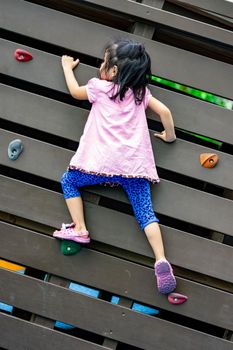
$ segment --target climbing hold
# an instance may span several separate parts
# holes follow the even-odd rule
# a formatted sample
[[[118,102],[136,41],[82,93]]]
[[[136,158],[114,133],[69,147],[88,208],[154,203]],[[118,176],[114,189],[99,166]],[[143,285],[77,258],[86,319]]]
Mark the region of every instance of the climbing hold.
[[[82,248],[80,244],[74,241],[64,239],[64,240],[61,241],[61,251],[63,255],[73,255],[81,251]],[[68,224],[62,223],[61,229],[63,229],[75,227],[75,225],[73,222]]]
[[[14,55],[16,60],[21,61],[23,62],[32,60],[33,58],[33,57],[28,51],[21,49],[16,49]]]
[[[20,139],[16,139],[12,141],[11,141],[8,146],[8,155],[9,159],[14,160],[16,160],[19,156],[23,150],[23,148],[22,141]]]
[[[170,293],[168,296],[168,301],[172,304],[183,304],[186,300],[187,302],[188,297],[184,295],[176,293]]]
[[[213,153],[203,153],[201,154],[200,155],[200,162],[202,166],[208,168],[212,168],[217,164],[218,160],[219,159],[217,154]]]
[[[81,250],[81,245],[78,243],[73,241],[63,240],[61,242],[61,251],[63,255],[73,255],[77,253]]]

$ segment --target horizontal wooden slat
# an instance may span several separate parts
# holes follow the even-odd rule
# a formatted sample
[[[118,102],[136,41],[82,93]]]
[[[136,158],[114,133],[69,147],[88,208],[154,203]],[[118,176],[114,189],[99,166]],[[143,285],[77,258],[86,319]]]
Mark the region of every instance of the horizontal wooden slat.
[[[163,89],[150,86],[152,94],[166,105],[171,110],[175,123],[175,127],[190,131],[194,133],[206,136],[224,142],[231,144],[233,143],[233,126],[232,121],[233,115],[233,111],[198,99],[195,99],[191,96],[182,95],[178,93],[176,93]],[[148,107],[147,112],[147,118],[159,120],[159,119]]]
[[[152,86],[150,86],[152,94],[170,108],[172,112],[176,127],[184,129],[217,139],[217,140],[233,144],[233,127],[232,120],[233,111],[187,96],[164,89]],[[47,87],[58,91],[67,93],[68,91],[61,66],[61,62],[60,57],[43,52],[24,45],[20,47],[32,53],[34,57],[34,61],[32,61],[23,66],[21,63],[11,59],[13,52],[20,46],[17,44],[3,39],[1,43],[2,46],[0,72],[9,76]],[[7,119],[7,104],[12,95],[20,105],[14,104],[16,108],[24,108],[27,115],[28,108],[32,112],[31,108],[33,108],[33,114],[35,113],[37,104],[39,103],[32,93],[26,98],[26,93],[22,96],[28,100],[28,107],[22,107],[20,100],[20,93],[16,90],[12,88],[2,86],[1,102],[3,114]],[[91,77],[96,76],[97,69],[81,63],[75,73],[81,85],[86,84]],[[147,114],[149,118],[159,120],[155,113],[153,113],[148,109]],[[43,99],[41,101],[42,110],[40,117],[43,117],[43,105],[50,104]],[[21,121],[20,110],[15,114],[19,114],[18,120]],[[41,125],[39,119],[36,126]],[[66,105],[60,103],[61,108]],[[31,106],[33,101],[34,108]],[[51,104],[55,103],[51,100]]]
[[[40,325],[31,323],[28,321],[11,316],[0,312],[0,346],[6,349],[11,350],[23,350],[27,349],[34,350],[32,349],[41,350],[54,350],[52,349],[61,350],[67,349],[74,350],[80,349],[85,350],[96,350],[107,349],[107,348],[90,342],[85,340],[80,339],[45,327]]]
[[[146,350],[154,349],[155,345],[159,350],[176,349],[182,348],[192,350],[197,349],[204,350],[208,345],[211,349],[222,350],[227,350],[232,348],[232,342],[224,340],[166,321],[135,312],[125,307],[116,305],[68,290],[62,287],[38,280],[12,272],[0,269],[0,275],[4,288],[0,286],[0,298],[3,302],[10,303],[22,309],[53,319],[57,319],[61,321],[93,332],[117,340],[141,347]],[[30,298],[26,297],[30,294]]]
[[[187,96],[178,94],[174,92],[156,87],[150,86],[153,95],[167,105],[171,109],[175,122],[175,126],[223,141],[233,144],[232,135],[233,131],[232,120],[233,111]],[[30,52],[34,55],[35,60],[28,63],[27,66],[23,66],[18,62],[10,59],[13,52],[18,48],[18,44],[2,39],[1,44],[3,48],[2,59],[2,68],[0,65],[0,72],[16,78],[25,80],[32,83],[41,85],[62,92],[68,92],[65,81],[59,57],[54,55],[48,54],[44,52],[24,45],[23,48]],[[96,76],[97,69],[84,64],[80,64],[78,69],[75,73],[81,85],[86,84],[91,77]],[[14,92],[19,90],[15,90],[10,93],[11,86],[5,89],[3,84],[2,88],[1,101],[3,109],[7,115],[7,102],[9,98],[12,93],[20,104],[19,92]],[[155,114],[148,109],[148,117],[152,119],[158,119]],[[23,98],[31,99],[32,93],[27,97],[25,93]],[[38,104],[36,97],[32,100],[34,105]],[[41,101],[42,106],[47,103]],[[53,100],[49,100],[53,103]]]
[[[161,9],[144,4],[136,3],[135,1],[121,0],[116,1],[112,0],[108,0],[108,2],[101,0],[87,0],[88,3],[100,6],[105,9],[114,10],[126,14],[137,17],[144,20],[165,25],[180,30],[206,38],[221,42],[232,46],[233,40],[233,32],[220,28],[189,18],[168,12]]]
[[[20,79],[24,79],[29,82],[43,86],[61,92],[68,92],[61,63],[61,57],[43,52],[43,51],[35,49],[30,47],[6,40],[0,39],[2,49],[1,54],[0,73]],[[80,84],[86,83],[91,78],[97,75],[97,69],[81,63],[79,73],[79,80]],[[34,59],[24,64],[14,59],[14,53],[17,48],[21,48],[27,50],[33,55]]]
[[[42,131],[78,142],[83,132],[84,127],[88,117],[89,111],[84,109],[41,96],[21,90],[5,85],[0,85],[1,87],[0,101],[1,107],[0,118]],[[12,104],[12,100],[14,100],[14,104]]]
[[[0,101],[2,107],[0,115],[3,119],[15,122],[76,141],[80,140],[89,112],[83,109],[25,92],[3,85]],[[231,175],[233,171],[233,156],[221,152],[217,152],[220,158],[219,164],[216,168],[211,170],[201,167],[199,160],[199,154],[208,152],[213,153],[212,149],[178,139],[175,144],[170,145],[160,141],[153,136],[153,132],[151,131],[151,139],[157,166],[178,173],[199,179],[206,182],[229,189],[233,189],[233,179]],[[14,104],[11,103],[14,99]],[[216,120],[216,126],[218,125]]]
[[[2,258],[21,263],[21,264],[69,279],[85,285],[90,285],[95,288],[107,291],[142,303],[173,312],[221,327],[233,330],[233,315],[231,311],[233,306],[233,295],[210,287],[177,277],[177,292],[181,292],[189,297],[188,302],[179,308],[167,302],[166,298],[158,292],[155,283],[154,273],[152,269],[98,252],[84,248],[80,253],[68,258],[60,253],[60,244],[52,238],[8,224],[0,223],[0,255]],[[93,233],[95,238],[98,227]],[[138,282],[143,280],[143,283]]]
[[[214,185],[233,190],[233,179],[231,174],[233,173],[233,156],[231,155],[189,142],[177,139],[175,143],[171,144],[160,142],[160,140],[155,139],[151,131],[151,137],[152,145],[157,166],[174,172],[179,174],[188,176]],[[201,166],[199,159],[201,153],[216,153],[219,157],[219,162],[215,168],[209,169]]]
[[[216,1],[208,0],[203,1],[201,0],[172,0],[172,2],[174,2],[193,6],[209,11],[219,14],[221,14],[227,17],[233,18],[233,5],[229,1],[223,0],[225,1],[220,0]]]
[[[228,246],[190,234],[185,232],[161,225],[167,258],[168,257],[173,264],[223,280],[233,282],[233,275],[231,267],[233,262],[232,247]],[[61,221],[69,222],[70,218],[62,195],[54,192],[50,191],[12,179],[1,176],[0,210],[20,217],[53,227],[60,227]],[[147,241],[142,233],[133,216],[114,211],[110,209],[84,202],[85,208],[85,216],[88,228],[92,239],[123,249],[149,257],[153,257],[152,251]],[[122,229],[118,230],[120,221]],[[13,248],[11,253],[15,254]]]
[[[232,235],[232,222],[231,218],[233,206],[233,202],[229,200],[186,187],[163,179],[160,184],[152,187],[153,202],[155,207],[155,211],[187,222],[206,227],[215,231]],[[28,138],[14,133],[3,131],[0,132],[0,147],[6,151],[0,154],[0,161],[3,165],[37,175],[46,178],[60,182],[60,179],[68,164],[74,152],[68,151],[62,148]],[[90,186],[92,191],[121,201],[128,202],[126,195],[121,188],[115,189],[110,189],[103,186]],[[21,138],[24,145],[24,151],[17,161],[10,160],[7,155],[7,148],[9,143],[16,138]]]
[[[115,37],[126,36],[138,40],[142,40],[142,38],[134,35],[113,29],[109,27],[98,24],[37,5],[16,0],[9,2],[3,2],[1,5],[2,21],[2,27],[7,30],[14,31],[21,34],[47,42],[48,42],[48,30],[50,34],[49,39],[50,43],[74,50],[92,56],[101,58],[103,55],[103,48],[105,43]],[[152,72],[161,77],[218,94],[231,98],[233,87],[231,76],[233,72],[233,68],[230,64],[220,63],[214,60],[180,49],[156,42],[143,38],[143,40],[151,56],[152,62]],[[73,40],[73,37],[78,37],[80,40]],[[71,38],[69,32],[73,33]],[[25,18],[28,19],[25,25]]]

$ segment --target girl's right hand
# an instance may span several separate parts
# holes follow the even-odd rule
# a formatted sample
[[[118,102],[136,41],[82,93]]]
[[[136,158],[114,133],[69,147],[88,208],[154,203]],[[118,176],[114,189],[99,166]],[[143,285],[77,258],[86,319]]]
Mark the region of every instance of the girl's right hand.
[[[170,143],[174,142],[176,140],[176,136],[175,134],[172,136],[168,136],[165,130],[160,133],[154,133],[154,136],[158,138],[159,138],[165,142]]]

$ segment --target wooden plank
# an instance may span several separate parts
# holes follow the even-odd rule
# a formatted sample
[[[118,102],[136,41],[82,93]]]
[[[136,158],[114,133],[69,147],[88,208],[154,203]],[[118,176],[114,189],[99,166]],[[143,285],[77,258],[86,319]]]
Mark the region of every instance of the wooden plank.
[[[114,340],[107,338],[105,338],[103,344],[103,345],[109,349],[111,349],[115,350],[117,348],[118,342]]]
[[[227,17],[233,18],[233,4],[227,1],[217,0],[213,1],[209,0],[205,0],[204,2],[201,0],[172,0],[172,2],[179,4],[179,3],[189,5],[200,8],[204,10],[210,11],[219,14],[221,14]]]
[[[35,49],[31,47],[17,44],[17,43],[2,39],[0,39],[2,49],[1,52],[1,58],[0,73],[5,74],[20,79],[24,79],[28,82],[47,87],[47,88],[62,92],[68,92],[61,63],[61,57],[43,52],[43,51]],[[92,77],[97,75],[97,68],[90,67],[85,64],[81,63],[79,68],[82,67],[79,71],[79,80],[80,84],[86,83]],[[14,51],[19,47],[29,51],[33,55],[34,59],[28,62],[24,65],[13,58]]]
[[[142,37],[116,30],[111,28],[40,6],[30,3],[13,0],[10,2],[2,2],[1,7],[2,21],[1,19],[3,29],[10,30],[29,37],[48,42],[48,37],[47,35],[49,23],[49,43],[57,45],[95,57],[102,58],[103,54],[103,48],[100,43],[104,44],[115,37],[126,36],[141,41]],[[232,65],[221,62],[173,47],[157,42],[153,42],[149,39],[143,38],[145,44],[152,59],[152,72],[161,77],[217,94],[221,91],[221,95],[231,99],[232,96],[233,85],[231,77],[233,72]],[[73,36],[77,36],[80,40],[73,40]],[[71,39],[70,32],[74,33]],[[27,18],[27,22],[25,25],[25,18]]]
[[[1,107],[0,117],[6,121],[10,121],[39,130],[75,141],[79,141],[88,117],[89,111],[84,109],[31,93],[5,85],[1,85],[0,103]],[[11,103],[14,99],[14,104]]]
[[[207,102],[196,99],[191,96],[187,96],[176,93],[160,88],[152,87],[150,86],[152,94],[166,105],[171,110],[175,123],[175,127],[180,128],[221,141],[231,144],[233,143],[233,137],[232,139],[233,129],[232,121],[233,115],[233,111]],[[160,120],[149,108],[147,111],[147,116],[149,119],[153,119]]]
[[[189,142],[177,139],[177,141],[173,144],[164,143],[154,137],[152,132],[150,132],[153,150],[157,166],[164,169],[170,170],[176,173],[200,180],[214,185],[228,188],[233,190],[233,181],[232,177],[233,167],[233,156],[202,146]],[[201,166],[199,159],[201,153],[217,153],[220,160],[216,168],[210,170]]]
[[[232,230],[232,220],[231,220],[233,204],[231,200],[226,199],[165,180],[161,180],[160,184],[156,186],[152,186],[152,199],[156,212],[203,227],[206,227],[212,230],[230,235],[233,235]],[[30,174],[35,174],[44,178],[60,182],[60,179],[68,164],[74,152],[68,151],[62,148],[38,141],[13,133],[0,130],[0,147],[6,150],[6,152],[0,154],[0,162],[4,165],[15,169],[24,171]],[[128,198],[122,188],[112,189],[102,186],[87,186],[88,191],[96,193],[128,203]],[[24,151],[16,162],[11,160],[7,157],[7,149],[8,145],[14,138],[20,138],[24,145]],[[217,211],[218,215],[214,215]]]
[[[166,251],[166,255],[173,264],[223,280],[233,282],[233,275],[231,267],[233,262],[232,247],[228,246],[209,240],[172,228],[160,224]],[[0,210],[6,212],[43,224],[53,227],[60,227],[61,219],[65,222],[69,222],[70,218],[62,195],[12,179],[1,176],[1,181]],[[92,239],[129,251],[152,258],[153,254],[149,245],[136,222],[135,217],[109,209],[84,202],[85,210],[85,217]],[[119,230],[119,221],[124,229]],[[103,216],[105,219],[103,223]]]
[[[233,111],[187,96],[164,89],[152,86],[150,86],[152,94],[171,109],[175,122],[175,126],[181,128],[207,136],[232,144],[232,136],[233,130],[232,117]],[[18,44],[2,40],[2,67],[0,67],[0,72],[4,74],[7,66],[7,75],[36,84],[67,93],[68,92],[61,67],[60,60],[57,56],[45,53],[27,46],[22,46],[28,51],[32,53],[36,59],[36,63],[30,63],[26,66],[19,66],[18,61],[13,61],[9,58],[18,46]],[[59,117],[62,129],[66,130],[69,125],[65,126],[66,120],[62,113],[68,114],[66,110],[70,110],[69,113],[73,113],[70,106],[53,100],[44,98],[18,90],[14,88],[2,85],[1,101],[2,109],[1,117],[5,119],[10,111],[12,120],[18,122],[23,122],[24,114],[30,113],[30,117],[35,113],[39,113],[39,118],[31,122],[38,128],[44,123],[39,120],[46,117],[46,124],[48,124],[49,132],[52,127],[49,122],[48,115],[44,114],[47,107],[49,112],[53,113],[53,108],[56,109],[54,118]],[[81,64],[76,72],[80,84],[86,84],[91,77],[96,76],[97,70],[92,67]],[[16,103],[14,107],[7,108],[9,101],[11,102],[11,98],[16,98]],[[148,118],[159,120],[155,113],[150,112],[148,108]],[[27,99],[28,105],[20,103],[21,99]],[[42,112],[38,111],[37,106],[41,102]],[[79,114],[83,115],[81,109]],[[46,65],[47,70],[43,69]],[[72,137],[72,131],[70,128],[71,136]],[[61,107],[61,112],[58,111]]]
[[[219,197],[202,192],[197,190],[193,190],[189,188],[166,180],[162,180],[159,186],[152,186],[152,199],[154,210],[159,213],[202,227],[207,227],[211,230],[224,233],[228,235],[232,236],[231,221],[232,205],[232,201],[223,199]],[[93,187],[93,192],[118,200],[127,202],[121,191],[109,192],[107,188],[102,188],[95,186],[97,187]],[[217,214],[218,224],[213,218],[213,213],[217,213]],[[92,190],[91,186],[87,186],[87,191]]]
[[[204,10],[200,9],[202,10],[199,10],[201,14],[203,14],[207,17],[214,19],[214,20],[227,25],[229,29],[233,28],[233,18],[228,17],[214,13],[209,11]],[[227,1],[229,0],[224,0]],[[197,11],[198,13],[198,10]]]
[[[63,322],[85,329],[98,334],[136,346],[142,347],[146,350],[151,350],[155,347],[161,350],[186,348],[190,350],[197,349],[204,350],[207,346],[214,350],[229,350],[233,347],[231,342],[185,327],[160,319],[141,314],[122,306],[112,304],[108,302],[77,293],[59,286],[54,285],[9,271],[4,270],[0,270],[1,281],[5,287],[0,289],[0,298],[6,303],[11,303],[15,306],[28,311],[33,312],[52,319],[58,319]],[[25,297],[30,294],[30,298]]]
[[[61,276],[76,282],[109,292],[113,294],[123,296],[151,306],[179,314],[227,329],[233,329],[233,315],[231,311],[233,306],[233,295],[229,293],[181,278],[177,277],[177,292],[181,291],[190,298],[188,302],[179,308],[167,302],[166,298],[158,292],[156,287],[153,269],[92,250],[85,248],[78,254],[68,258],[60,253],[60,243],[53,238],[28,230],[4,223],[0,223],[0,253],[3,258],[13,261],[53,274]],[[129,307],[129,304],[120,304]],[[143,284],[138,282],[143,280]]]
[[[153,5],[136,3],[135,1],[121,0],[116,1],[112,0],[108,0],[108,2],[101,0],[87,0],[86,2],[100,6],[105,9],[107,8],[111,10],[137,17],[138,18],[155,23],[163,24],[164,25],[193,34],[197,35],[204,38],[217,41],[222,44],[232,45],[233,41],[233,34],[230,30],[226,30],[206,23],[165,11],[154,6]]]
[[[107,349],[107,348],[76,337],[72,336],[56,331],[50,329],[39,325],[33,324],[25,320],[14,317],[0,312],[0,346],[10,350],[16,349],[19,350],[31,349],[44,350],[49,350],[53,349],[60,350],[68,349],[73,350],[79,349],[86,350],[96,350]]]
[[[208,11],[199,7],[194,6],[181,2],[177,3],[176,0],[169,0],[164,8],[164,10],[181,14],[193,18],[198,19],[201,21],[211,23],[214,25],[219,26],[225,28],[229,30],[233,27],[233,19],[230,18],[223,15],[218,14],[214,12]],[[186,11],[188,10],[188,14],[186,14],[187,12]],[[175,4],[175,9],[174,7]]]
[[[79,141],[83,131],[88,115],[86,110],[38,96],[34,94],[30,94],[11,88],[2,87],[4,92],[0,99],[2,110],[1,114],[4,120],[12,121],[69,139]],[[233,156],[221,152],[217,152],[220,158],[219,164],[215,169],[211,170],[201,167],[199,160],[199,154],[208,152],[211,153],[216,152],[209,148],[178,139],[174,144],[170,145],[162,142],[153,136],[154,131],[150,131],[152,146],[153,148],[157,166],[161,168],[170,170],[174,172],[201,180],[205,182],[233,190],[233,179],[231,175],[233,172]],[[15,100],[13,105],[11,100]],[[229,124],[233,127],[233,123]]]
[[[140,18],[134,25],[132,32],[133,34],[145,37],[145,38],[152,39],[155,31],[155,28],[154,23],[147,24],[140,21]],[[142,4],[152,6],[161,9],[164,4],[165,0],[142,0]],[[116,3],[124,6],[122,7],[126,9],[129,4],[129,2],[119,0],[122,2],[120,3],[118,2]],[[133,11],[137,5],[136,1],[133,1],[132,7]],[[110,6],[110,10],[112,13],[113,8],[112,7],[112,2]],[[98,5],[102,2],[101,1],[97,1]],[[108,7],[109,3],[107,3]]]

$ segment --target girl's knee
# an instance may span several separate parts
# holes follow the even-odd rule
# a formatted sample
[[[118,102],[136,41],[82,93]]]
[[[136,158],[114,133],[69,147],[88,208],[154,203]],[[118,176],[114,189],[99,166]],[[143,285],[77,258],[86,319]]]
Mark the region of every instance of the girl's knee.
[[[61,184],[64,185],[67,181],[68,171],[67,171],[62,175],[61,180]]]
[[[65,200],[66,199],[80,196],[80,192],[79,192],[77,184],[71,173],[72,172],[66,171],[62,176],[61,180],[61,184]]]

